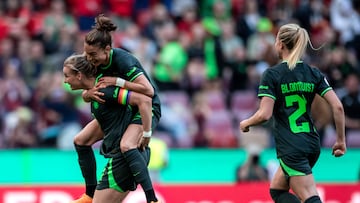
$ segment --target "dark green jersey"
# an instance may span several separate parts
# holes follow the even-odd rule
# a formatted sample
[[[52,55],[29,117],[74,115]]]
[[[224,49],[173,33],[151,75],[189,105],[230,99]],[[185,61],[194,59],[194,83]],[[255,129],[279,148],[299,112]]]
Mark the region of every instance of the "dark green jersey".
[[[152,104],[154,114],[160,119],[161,114],[160,101],[157,88],[155,84],[152,79],[151,79],[143,68],[139,61],[132,55],[128,52],[122,49],[117,48],[113,48],[110,53],[110,61],[108,65],[99,67],[99,74],[103,74],[103,76],[111,76],[120,77],[126,80],[131,82],[135,80],[139,76],[143,74],[149,80],[152,85],[154,89],[154,95],[152,99]]]
[[[332,89],[324,76],[319,70],[301,62],[297,63],[296,67],[292,70],[289,69],[286,62],[284,62],[268,69],[264,72],[260,83],[258,97],[269,97],[275,100],[273,115],[274,122],[273,131],[275,137],[276,147],[278,157],[295,152],[313,152],[320,149],[320,141],[318,133],[316,131],[311,115],[311,105],[316,93],[322,96],[327,92]]]
[[[98,122],[101,128],[104,133],[104,139],[100,149],[100,153],[106,157],[112,157],[117,156],[120,149],[120,141],[125,131],[130,124],[133,116],[133,111],[131,105],[120,105],[128,102],[124,101],[119,103],[119,100],[125,100],[128,98],[127,89],[125,93],[118,87],[110,86],[99,90],[105,94],[102,98],[107,102],[103,104],[93,101],[91,103],[91,112]],[[124,95],[118,95],[122,93]]]

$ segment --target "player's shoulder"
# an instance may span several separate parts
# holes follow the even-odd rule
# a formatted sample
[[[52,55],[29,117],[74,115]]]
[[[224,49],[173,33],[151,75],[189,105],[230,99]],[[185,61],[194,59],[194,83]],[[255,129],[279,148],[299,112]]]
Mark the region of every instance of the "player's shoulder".
[[[132,55],[130,52],[124,49],[120,48],[112,48],[113,52],[116,57],[125,57],[123,56],[131,57]]]
[[[282,72],[284,72],[284,68],[286,68],[286,64],[282,63],[278,63],[280,64],[277,64],[273,66],[268,68],[264,71],[263,75],[266,75],[267,77],[271,76],[275,77],[281,75]]]
[[[319,68],[313,65],[306,63],[302,63],[304,69],[305,68],[309,70],[309,71],[316,72],[321,72]]]
[[[311,75],[317,76],[315,77],[319,77],[321,78],[323,74],[319,68],[315,66],[307,64],[304,64],[304,67],[306,67],[307,71],[308,71],[312,74]]]
[[[135,66],[139,66],[139,62],[137,58],[130,52],[121,48],[113,48],[114,59],[119,63],[123,65],[121,66],[126,66],[126,65],[131,67]]]

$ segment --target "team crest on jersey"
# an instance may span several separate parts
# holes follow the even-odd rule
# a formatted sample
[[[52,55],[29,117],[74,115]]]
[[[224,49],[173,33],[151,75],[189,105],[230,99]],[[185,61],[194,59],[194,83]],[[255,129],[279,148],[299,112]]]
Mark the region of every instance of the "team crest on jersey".
[[[100,108],[99,107],[99,103],[95,101],[93,103],[93,107],[96,109]]]

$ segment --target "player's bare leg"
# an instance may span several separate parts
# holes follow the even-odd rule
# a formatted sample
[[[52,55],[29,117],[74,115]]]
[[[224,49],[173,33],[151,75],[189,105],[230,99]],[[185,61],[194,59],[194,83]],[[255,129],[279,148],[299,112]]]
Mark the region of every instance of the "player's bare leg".
[[[270,194],[275,203],[290,203],[288,202],[296,203],[300,203],[300,201],[296,196],[289,192],[289,188],[290,189],[289,183],[286,179],[285,175],[281,167],[278,167],[278,168],[271,182],[270,187]]]
[[[316,186],[313,175],[311,174],[304,176],[295,176],[291,177],[290,186],[294,192],[298,195],[300,199],[304,202],[310,201],[311,198],[311,202],[317,203],[320,203],[321,201],[317,192]]]

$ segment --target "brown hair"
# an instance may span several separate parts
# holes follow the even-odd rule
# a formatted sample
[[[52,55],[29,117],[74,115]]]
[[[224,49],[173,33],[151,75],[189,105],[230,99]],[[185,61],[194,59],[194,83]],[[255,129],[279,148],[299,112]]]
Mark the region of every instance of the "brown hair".
[[[284,44],[286,48],[290,51],[288,62],[289,69],[292,69],[296,66],[297,60],[298,62],[305,52],[308,44],[310,44],[311,48],[315,50],[316,50],[312,45],[308,33],[305,29],[300,27],[299,25],[290,23],[291,24],[286,24],[280,27],[278,34],[278,38],[280,42]]]
[[[109,18],[103,15],[105,14],[99,14],[95,19],[95,24],[96,25],[92,26],[92,30],[87,33],[85,37],[85,41],[88,45],[97,46],[101,48],[105,48],[107,45],[111,46],[112,44],[112,37],[110,33],[111,32],[116,30],[117,26],[112,22],[110,18]]]
[[[95,77],[97,69],[88,61],[86,60],[86,56],[82,54],[74,54],[65,59],[64,64],[64,66],[66,66],[70,68],[75,72],[80,72],[86,76],[87,77]]]

